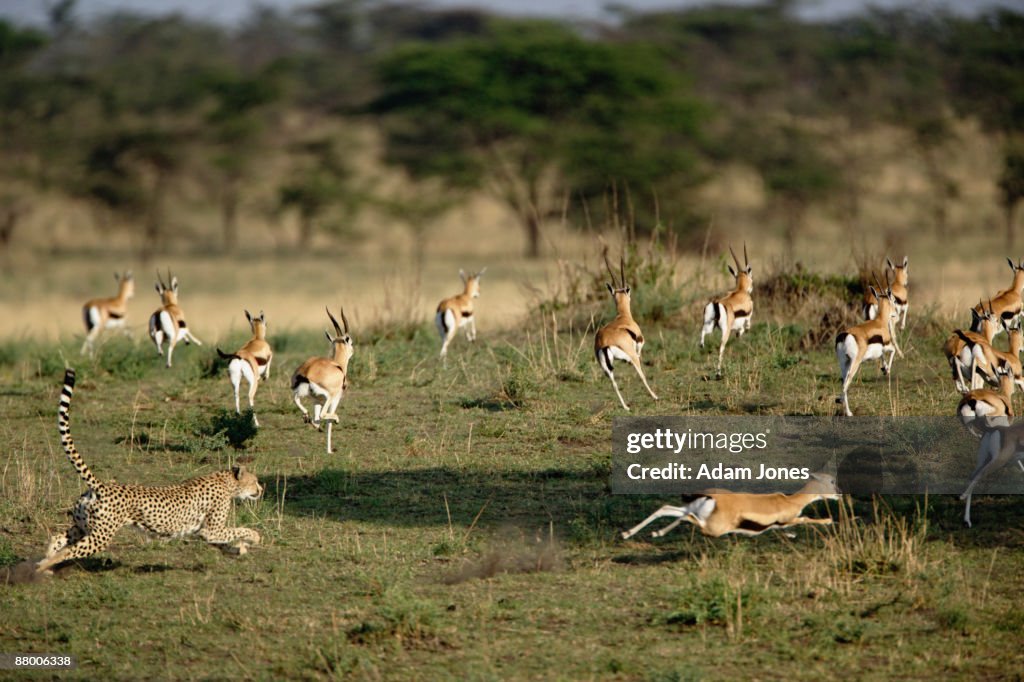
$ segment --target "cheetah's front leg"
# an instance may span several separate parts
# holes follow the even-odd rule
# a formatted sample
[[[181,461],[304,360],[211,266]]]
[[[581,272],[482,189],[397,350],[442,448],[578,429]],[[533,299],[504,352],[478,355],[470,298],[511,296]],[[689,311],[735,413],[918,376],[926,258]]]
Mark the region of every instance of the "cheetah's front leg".
[[[250,544],[259,544],[261,540],[260,534],[256,531],[248,528],[240,527],[234,528],[224,528],[216,530],[210,529],[203,529],[199,531],[198,535],[211,544],[217,545],[228,544],[232,543],[236,541],[241,541]]]

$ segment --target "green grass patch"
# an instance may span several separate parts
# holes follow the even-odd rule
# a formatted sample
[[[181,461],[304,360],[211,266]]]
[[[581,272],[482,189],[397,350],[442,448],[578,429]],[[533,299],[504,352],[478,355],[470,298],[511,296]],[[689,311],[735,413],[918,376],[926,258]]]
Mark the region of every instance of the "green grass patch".
[[[622,413],[610,384],[592,359],[592,334],[550,319],[524,330],[453,345],[444,369],[429,325],[357,336],[349,392],[341,403],[332,456],[324,452],[325,435],[303,422],[290,397],[289,375],[306,357],[326,351],[318,330],[275,332],[274,372],[255,396],[261,427],[235,412],[230,386],[211,346],[179,348],[170,371],[147,343],[110,338],[90,361],[60,344],[0,344],[0,431],[8,447],[0,458],[0,568],[41,557],[49,534],[60,532],[83,485],[60,451],[54,419],[65,358],[80,366],[71,422],[78,447],[98,477],[158,486],[242,463],[259,475],[267,491],[262,501],[237,505],[230,522],[258,529],[265,541],[242,557],[227,556],[197,540],[151,541],[125,530],[97,557],[70,565],[55,580],[0,586],[0,651],[56,651],[79,656],[72,678],[337,678],[604,679],[676,680],[850,674],[861,677],[996,677],[1021,667],[1019,601],[1024,581],[1024,505],[1018,497],[976,497],[973,530],[961,528],[962,504],[953,497],[856,500],[831,507],[838,524],[818,532],[709,540],[684,527],[663,539],[621,542],[617,535],[666,500],[609,494],[610,421]],[[838,377],[832,348],[800,345],[813,319],[778,325],[765,313],[749,334],[729,341],[722,380],[714,380],[714,352],[698,350],[694,325],[672,318],[645,325],[645,369],[660,400],[655,404],[629,370],[616,373],[633,414],[835,414]],[[857,414],[949,414],[956,403],[935,335],[915,338],[889,380],[867,364],[850,390]]]

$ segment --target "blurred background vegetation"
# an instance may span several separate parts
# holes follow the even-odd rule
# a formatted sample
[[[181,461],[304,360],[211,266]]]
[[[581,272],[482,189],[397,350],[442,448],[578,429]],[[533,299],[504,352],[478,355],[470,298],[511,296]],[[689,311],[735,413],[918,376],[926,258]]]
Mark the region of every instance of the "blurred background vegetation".
[[[1015,241],[1015,215],[1024,196],[1024,15],[998,7],[973,16],[875,9],[833,20],[801,21],[788,0],[752,6],[715,6],[667,12],[633,13],[623,9],[611,24],[500,17],[476,9],[430,9],[416,3],[332,0],[289,12],[257,7],[240,26],[211,25],[186,17],[113,13],[79,20],[74,0],[50,3],[48,27],[36,29],[0,20],[0,247],[9,254],[21,243],[60,248],[86,247],[88,233],[107,243],[125,243],[144,261],[176,249],[231,252],[262,244],[268,251],[368,237],[357,225],[404,224],[416,245],[426,245],[431,223],[472,197],[486,195],[503,207],[528,256],[541,254],[547,225],[601,226],[625,219],[641,233],[659,226],[677,233],[682,247],[699,248],[715,215],[701,192],[738,173],[759,187],[759,230],[769,230],[792,251],[804,237],[812,211],[824,211],[847,230],[865,229],[864,196],[879,172],[878,147],[867,142],[874,131],[887,130],[887,151],[913,163],[919,182],[913,228],[944,238],[959,230],[999,230],[1008,246]],[[984,181],[991,186],[989,220],[966,219],[952,211],[965,189],[954,162],[966,136],[993,146],[997,159]],[[278,231],[269,243],[247,232],[256,221]]]

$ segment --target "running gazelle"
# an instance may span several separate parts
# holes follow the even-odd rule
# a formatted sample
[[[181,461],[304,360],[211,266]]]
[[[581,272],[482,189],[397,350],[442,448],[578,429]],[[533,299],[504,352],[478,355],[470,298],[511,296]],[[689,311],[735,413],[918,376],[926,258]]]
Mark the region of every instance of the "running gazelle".
[[[908,288],[908,259],[906,255],[900,265],[894,265],[890,259],[886,259],[887,266],[893,274],[893,280],[891,286],[896,308],[900,315],[900,329],[905,328],[909,305]],[[877,317],[878,309],[878,301],[869,287],[865,293],[863,308],[865,320],[872,320]]]
[[[841,377],[842,391],[836,402],[843,405],[846,416],[853,416],[848,400],[848,388],[864,360],[880,359],[883,374],[888,375],[895,355],[904,356],[895,338],[894,325],[899,316],[891,289],[878,287],[871,289],[879,303],[878,317],[846,329],[838,334],[836,340],[836,351]],[[889,354],[888,359],[884,358],[887,351]]]
[[[445,361],[448,347],[459,327],[467,326],[466,337],[469,342],[475,341],[476,333],[474,310],[474,300],[480,296],[480,279],[486,270],[486,266],[478,272],[467,275],[461,268],[459,273],[464,285],[464,289],[462,293],[442,300],[438,305],[435,317],[435,322],[442,341],[440,356]]]
[[[123,275],[115,272],[114,277],[118,285],[118,292],[116,296],[111,298],[97,298],[89,300],[84,304],[82,309],[83,319],[86,329],[86,335],[81,350],[82,354],[93,352],[95,340],[104,329],[124,329],[126,323],[127,301],[134,296],[135,284],[133,273],[129,269]]]
[[[1020,328],[1021,318],[1024,313],[1024,299],[1022,295],[1024,291],[1024,261],[1020,261],[1015,265],[1011,258],[1006,258],[1013,274],[1013,279],[1009,288],[998,292],[989,302],[994,315],[1005,324],[995,332],[1000,333],[1004,329]],[[979,313],[983,312],[983,303],[979,303],[974,310]],[[972,331],[977,331],[972,326]]]
[[[957,390],[962,392],[981,387],[984,380],[997,385],[998,379],[995,374],[995,368],[1001,364],[992,345],[993,337],[1006,325],[994,314],[991,302],[987,310],[982,302],[972,311],[972,331],[955,330],[944,345],[944,353],[951,367],[952,377]]]
[[[722,489],[710,489],[683,506],[664,505],[640,523],[620,535],[627,540],[658,518],[673,518],[672,522],[660,530],[652,533],[652,537],[662,537],[684,521],[696,524],[704,535],[716,537],[731,533],[754,536],[773,529],[785,529],[795,525],[808,524],[830,525],[832,518],[809,518],[801,515],[804,508],[817,500],[840,500],[840,492],[833,476],[823,473],[812,473],[802,489],[790,495],[779,493],[736,493]]]
[[[709,334],[717,327],[721,333],[721,338],[716,369],[716,376],[721,377],[724,351],[732,330],[739,336],[750,329],[753,303],[752,297],[753,287],[752,271],[747,254],[746,244],[744,242],[744,263],[742,267],[731,245],[729,249],[737,269],[727,266],[736,281],[735,288],[725,296],[711,301],[705,306],[699,346],[704,347],[705,336]]]
[[[222,358],[228,360],[228,375],[233,387],[236,413],[240,415],[240,383],[243,375],[248,383],[248,403],[253,412],[253,424],[258,428],[259,424],[254,409],[254,399],[259,379],[268,379],[273,352],[266,338],[267,325],[263,310],[258,317],[254,317],[245,309],[245,314],[251,328],[252,336],[243,346],[233,353],[225,353],[217,348],[218,355]]]
[[[973,490],[982,479],[1014,461],[1024,472],[1024,423],[1017,422],[1006,426],[999,426],[987,429],[979,445],[976,467],[965,490],[960,499],[965,502],[964,523],[969,528],[972,524],[970,514]]]
[[[957,407],[957,415],[968,429],[977,437],[982,437],[987,429],[995,425],[1008,425],[1008,420],[1014,416],[1012,401],[1014,382],[1011,369],[1007,367],[1000,367],[995,370],[1000,382],[998,391],[988,388],[975,389],[965,393]],[[980,419],[980,424],[975,422]]]
[[[154,343],[159,354],[163,355],[163,344],[165,340],[168,344],[167,353],[166,367],[171,368],[174,348],[179,341],[183,341],[187,344],[194,343],[201,346],[202,342],[191,333],[186,322],[184,312],[178,304],[178,279],[168,270],[169,283],[165,284],[158,271],[155,288],[161,299],[161,307],[150,316],[149,323],[149,334]]]
[[[327,421],[326,438],[326,447],[328,455],[332,453],[332,424],[339,421],[336,411],[339,403],[348,387],[348,365],[354,353],[353,343],[349,331],[349,323],[342,308],[340,312],[344,327],[344,331],[329,310],[327,312],[335,331],[334,335],[325,330],[325,334],[331,346],[329,357],[312,357],[305,361],[294,373],[291,382],[294,402],[303,414],[304,421],[311,423],[319,430],[323,422]],[[312,395],[314,402],[312,420],[300,398]]]
[[[644,338],[640,328],[631,313],[631,288],[626,284],[624,272],[624,259],[620,259],[620,270],[621,286],[615,287],[615,277],[607,257],[607,247],[603,254],[611,280],[607,287],[616,306],[617,314],[613,320],[599,329],[595,336],[595,356],[602,369],[611,381],[622,406],[626,411],[630,409],[623,398],[614,376],[614,360],[623,360],[631,363],[652,398],[658,401],[658,397],[650,387],[642,369],[641,354],[644,343]]]

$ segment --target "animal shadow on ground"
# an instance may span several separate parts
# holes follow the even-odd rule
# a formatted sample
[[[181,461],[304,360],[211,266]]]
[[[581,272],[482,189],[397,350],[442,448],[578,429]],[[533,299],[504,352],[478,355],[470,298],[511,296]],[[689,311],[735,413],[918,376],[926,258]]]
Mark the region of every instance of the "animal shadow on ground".
[[[285,512],[307,517],[311,512],[339,520],[359,521],[394,526],[427,526],[470,523],[479,513],[481,523],[562,522],[582,515],[603,516],[611,498],[605,494],[609,472],[599,469],[547,469],[530,472],[497,473],[434,467],[403,471],[350,472],[337,469],[325,469],[307,476],[288,477],[287,482],[265,476],[265,495],[270,501],[283,494]]]
[[[586,469],[552,468],[534,471],[502,473],[435,467],[404,471],[348,471],[327,468],[311,475],[278,479],[265,476],[265,495],[270,502],[284,495],[284,512],[304,517],[313,514],[340,521],[354,521],[393,527],[418,527],[455,525],[494,527],[505,525],[571,527],[583,520],[588,530],[596,530],[598,535],[614,537],[661,504],[672,503],[674,496],[612,495],[608,488],[608,471],[599,467]],[[1024,542],[1024,531],[1009,530],[1024,525],[1024,496],[1006,495],[980,497],[979,510],[986,514],[975,529],[966,532],[957,525],[963,504],[953,494],[929,497],[928,523],[954,543],[976,546],[1021,546]],[[714,548],[695,542],[693,550],[679,550],[681,554],[625,554],[615,559],[617,563],[665,562],[691,559]],[[888,499],[891,512],[913,518],[922,496],[904,496]],[[870,498],[855,503],[858,523],[868,522],[872,515]]]

